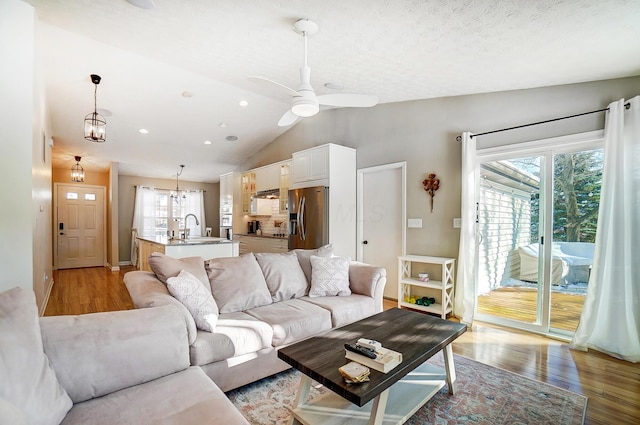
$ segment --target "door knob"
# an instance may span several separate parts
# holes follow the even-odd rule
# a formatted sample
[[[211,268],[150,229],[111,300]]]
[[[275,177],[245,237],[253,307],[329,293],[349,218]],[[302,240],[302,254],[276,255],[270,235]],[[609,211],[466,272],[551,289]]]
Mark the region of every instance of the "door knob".
[[[367,243],[368,245],[368,241],[366,240],[365,239],[362,243],[366,245]]]

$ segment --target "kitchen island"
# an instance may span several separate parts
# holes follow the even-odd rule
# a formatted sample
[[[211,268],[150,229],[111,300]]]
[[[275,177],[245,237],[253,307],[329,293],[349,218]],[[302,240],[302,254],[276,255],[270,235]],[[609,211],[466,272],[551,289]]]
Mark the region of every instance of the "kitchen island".
[[[187,257],[200,256],[207,260],[212,258],[229,257],[239,256],[239,242],[228,240],[224,238],[214,237],[200,237],[196,236],[185,239],[170,239],[165,236],[138,236],[138,260],[140,270],[151,271],[148,261],[149,255],[153,252],[160,252],[175,258],[183,258]]]

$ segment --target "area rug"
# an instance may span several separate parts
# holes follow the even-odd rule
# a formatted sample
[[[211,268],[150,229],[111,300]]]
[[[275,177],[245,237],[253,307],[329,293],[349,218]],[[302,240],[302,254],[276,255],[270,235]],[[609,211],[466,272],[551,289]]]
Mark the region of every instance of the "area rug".
[[[469,424],[477,425],[516,424],[583,425],[587,402],[586,397],[494,367],[477,362],[461,356],[454,355],[457,379],[455,395],[449,395],[446,385],[408,420],[406,424],[417,425],[432,424],[436,425]],[[228,397],[252,425],[273,425],[286,424],[290,416],[290,409],[294,401],[301,373],[292,369],[226,393]],[[440,352],[428,362],[443,369],[443,357]],[[311,391],[311,398],[317,397],[330,390],[319,386]]]

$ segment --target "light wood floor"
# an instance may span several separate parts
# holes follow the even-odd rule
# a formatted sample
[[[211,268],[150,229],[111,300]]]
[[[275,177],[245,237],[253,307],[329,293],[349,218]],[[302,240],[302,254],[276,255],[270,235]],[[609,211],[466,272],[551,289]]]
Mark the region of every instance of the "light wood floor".
[[[472,331],[468,331],[453,343],[453,350],[457,354],[540,381],[584,395],[589,398],[585,424],[640,424],[640,365],[619,360],[595,351],[583,352],[571,350],[568,344],[541,336],[477,322]],[[123,275],[132,268],[125,267],[119,272],[111,272],[105,268],[90,268],[54,271],[54,284],[45,315],[81,314],[94,312],[119,310],[134,308],[122,280]],[[395,301],[385,300],[385,309],[398,306]]]
[[[503,287],[489,292],[489,294],[478,296],[477,312],[494,316],[521,321],[527,323],[534,323],[536,319],[536,313],[538,293],[537,289],[517,287]],[[551,292],[551,327],[574,332],[577,328],[586,296],[559,292]]]

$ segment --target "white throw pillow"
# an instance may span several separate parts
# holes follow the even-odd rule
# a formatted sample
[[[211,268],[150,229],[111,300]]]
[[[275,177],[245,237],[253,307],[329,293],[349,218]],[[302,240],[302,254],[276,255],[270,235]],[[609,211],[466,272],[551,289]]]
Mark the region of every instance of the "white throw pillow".
[[[56,376],[44,351],[37,307],[33,291],[16,288],[0,293],[0,399],[5,399],[0,405],[0,412],[5,419],[11,412],[9,408],[12,405],[26,417],[28,423],[34,425],[58,425],[64,418],[72,406],[72,402],[65,390],[59,383]]]
[[[320,257],[315,255],[310,257],[312,269],[311,278],[311,288],[309,292],[309,297],[336,296],[347,296],[351,294],[349,283],[349,269],[350,259],[342,257]]]
[[[216,326],[219,312],[217,304],[209,291],[204,286],[200,280],[188,271],[183,270],[175,277],[171,277],[167,279],[167,287],[172,296],[181,302],[192,315],[198,329],[209,332],[213,332]]]

